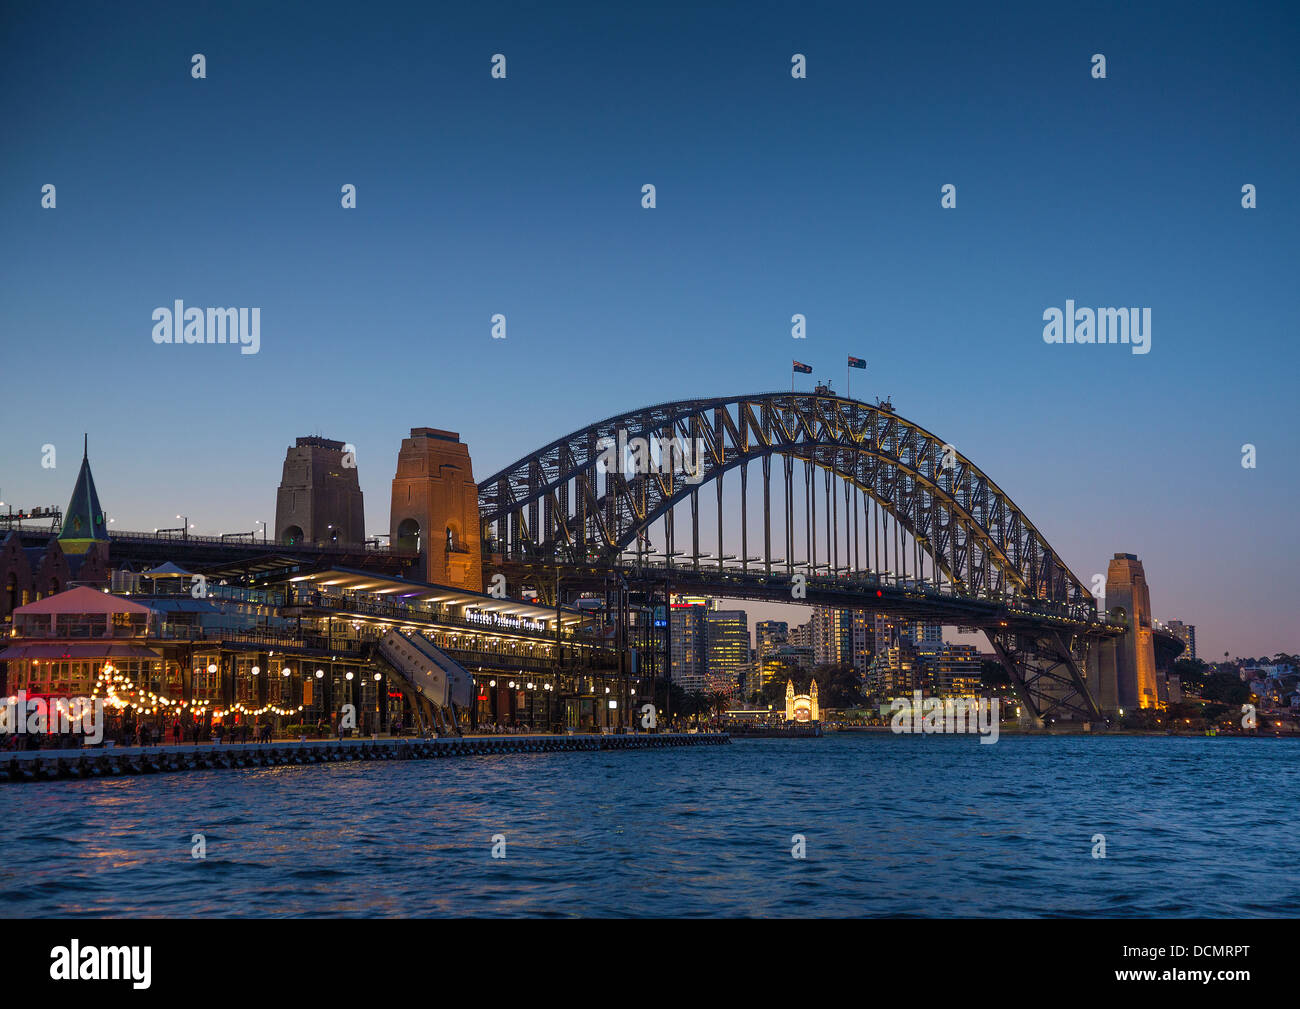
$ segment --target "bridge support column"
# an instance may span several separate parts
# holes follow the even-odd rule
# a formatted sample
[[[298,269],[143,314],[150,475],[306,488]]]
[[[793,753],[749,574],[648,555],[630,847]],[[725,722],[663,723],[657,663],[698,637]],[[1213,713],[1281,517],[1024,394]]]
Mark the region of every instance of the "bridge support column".
[[[1087,663],[1087,647],[1082,638],[1075,638],[1072,646],[1067,644],[1058,632],[1028,633],[986,630],[986,635],[1011,679],[1023,705],[1040,726],[1049,720],[1100,720],[1101,713],[1081,671]]]

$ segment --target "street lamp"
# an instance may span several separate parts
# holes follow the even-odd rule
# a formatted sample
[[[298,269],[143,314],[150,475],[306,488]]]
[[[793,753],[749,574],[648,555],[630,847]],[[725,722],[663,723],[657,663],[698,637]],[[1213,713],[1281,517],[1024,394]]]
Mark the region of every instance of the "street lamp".
[[[263,542],[265,543],[267,539],[266,530],[267,525],[265,521],[261,520],[255,520],[255,524],[258,524],[262,526],[263,536]]]
[[[182,531],[184,539],[188,540],[188,530],[192,527],[187,517],[179,514],[174,517],[183,521]]]

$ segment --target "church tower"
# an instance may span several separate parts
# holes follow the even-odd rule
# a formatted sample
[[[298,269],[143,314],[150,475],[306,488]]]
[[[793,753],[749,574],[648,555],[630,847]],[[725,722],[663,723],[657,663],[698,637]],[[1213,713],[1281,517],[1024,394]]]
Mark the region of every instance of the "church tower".
[[[106,547],[109,541],[105,518],[101,508],[88,460],[88,435],[83,444],[83,459],[70,502],[63,518],[61,530],[58,536],[59,545],[64,555],[81,555],[87,553],[99,543]]]
[[[410,437],[402,442],[391,494],[390,546],[420,553],[419,571],[426,582],[482,593],[483,583],[477,487],[467,446],[460,442],[458,433],[424,427],[411,429]]]

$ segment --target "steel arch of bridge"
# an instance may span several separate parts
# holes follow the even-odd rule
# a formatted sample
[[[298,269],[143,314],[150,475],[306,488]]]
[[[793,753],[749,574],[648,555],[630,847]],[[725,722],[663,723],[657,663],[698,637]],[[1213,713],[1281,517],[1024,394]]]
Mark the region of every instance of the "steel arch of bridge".
[[[645,537],[654,523],[667,517],[667,537],[672,537],[671,516],[676,504],[692,502],[694,564],[698,567],[698,495],[707,484],[716,484],[721,542],[723,475],[738,467],[741,481],[742,540],[748,540],[748,464],[758,459],[763,467],[764,554],[751,569],[747,543],[742,547],[742,569],[772,571],[771,456],[783,456],[787,555],[775,568],[830,567],[816,562],[815,518],[808,517],[807,562],[793,561],[794,532],[791,523],[793,463],[800,460],[825,474],[829,509],[831,476],[843,480],[847,520],[849,486],[860,492],[891,516],[957,591],[979,596],[1015,595],[1047,602],[1090,605],[1094,598],[1015,503],[977,466],[931,432],[897,415],[888,405],[873,405],[824,392],[778,393],[666,403],[614,416],[556,440],[478,483],[485,545],[504,559],[545,558],[573,562],[614,560]],[[626,439],[678,439],[677,444],[702,447],[699,468],[688,474],[679,467],[645,473],[605,472],[611,443],[617,445],[621,434]],[[817,492],[807,485],[805,501],[815,509]]]

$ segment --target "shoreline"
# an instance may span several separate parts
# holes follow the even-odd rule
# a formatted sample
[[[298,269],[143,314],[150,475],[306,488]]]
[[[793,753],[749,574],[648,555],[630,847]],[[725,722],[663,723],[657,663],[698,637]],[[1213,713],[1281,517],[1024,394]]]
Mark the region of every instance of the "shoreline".
[[[639,750],[726,744],[732,741],[727,733],[649,733],[618,735],[530,735],[450,737],[431,739],[390,738],[258,743],[178,745],[139,747],[98,747],[78,749],[18,751],[0,754],[0,782],[16,783],[68,779],[110,778],[158,773],[352,761],[433,759],[494,754]]]
[[[999,735],[1040,736],[1075,736],[1092,737],[1125,736],[1204,738],[1300,738],[1300,732],[1217,732],[1212,734],[1201,731],[1184,731],[1170,732],[1162,730],[1110,728],[1085,731],[1080,728],[1027,728],[1016,725],[1004,725],[999,728]],[[894,733],[889,725],[874,726],[857,726],[826,730],[825,735],[866,733],[915,734],[911,733]]]

